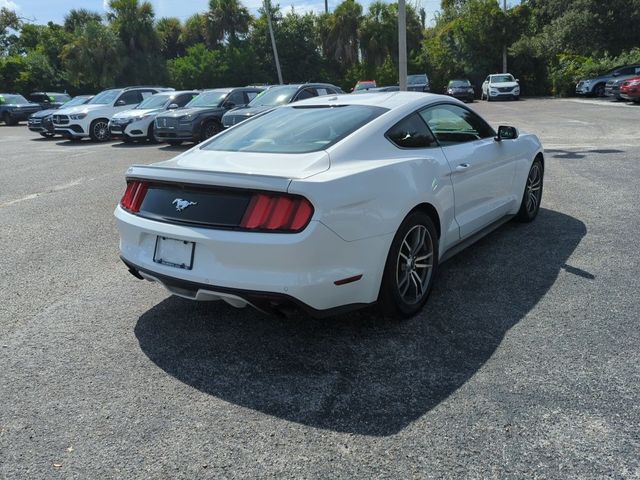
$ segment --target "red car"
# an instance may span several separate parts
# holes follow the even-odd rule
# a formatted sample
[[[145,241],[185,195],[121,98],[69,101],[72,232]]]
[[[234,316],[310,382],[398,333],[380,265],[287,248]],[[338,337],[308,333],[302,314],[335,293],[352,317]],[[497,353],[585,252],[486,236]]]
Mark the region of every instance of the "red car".
[[[620,96],[625,99],[634,101],[635,102],[640,102],[640,76],[638,76],[627,80],[623,82],[620,88]]]

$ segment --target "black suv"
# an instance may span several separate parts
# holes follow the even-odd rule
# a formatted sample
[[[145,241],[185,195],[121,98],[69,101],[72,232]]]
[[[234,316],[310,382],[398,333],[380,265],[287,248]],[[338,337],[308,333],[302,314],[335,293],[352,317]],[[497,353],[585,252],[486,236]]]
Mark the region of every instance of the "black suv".
[[[38,104],[30,102],[21,95],[17,94],[8,94],[0,93],[0,119],[7,125],[15,125],[22,121],[27,120],[29,116],[37,111],[41,110],[41,106]]]
[[[222,117],[225,112],[233,108],[246,105],[249,101],[257,96],[264,89],[257,87],[243,87],[241,88],[226,88],[206,90],[189,102],[185,107],[161,114],[156,117],[154,131],[156,140],[174,145],[178,145],[185,141],[198,142],[209,138],[222,130]]]
[[[339,94],[345,93],[340,88],[334,85],[321,83],[308,83],[306,84],[280,85],[271,87],[266,90],[255,98],[245,107],[236,108],[224,114],[222,122],[225,129],[260,113],[270,110],[278,106],[301,100],[319,96]]]
[[[59,108],[65,103],[71,100],[71,96],[65,93],[49,92],[35,92],[28,95],[28,99],[33,103],[37,103],[44,109],[52,109]]]

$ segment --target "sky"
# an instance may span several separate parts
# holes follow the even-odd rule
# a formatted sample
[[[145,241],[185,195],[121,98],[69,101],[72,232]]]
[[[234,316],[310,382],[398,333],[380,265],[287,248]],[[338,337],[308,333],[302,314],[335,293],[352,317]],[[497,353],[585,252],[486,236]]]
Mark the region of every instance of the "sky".
[[[45,24],[49,21],[61,23],[66,13],[71,9],[83,8],[102,13],[106,11],[105,6],[108,0],[0,0],[0,7],[8,7],[15,10],[22,17],[31,22]],[[208,5],[208,0],[150,0],[154,7],[157,18],[169,16],[177,17],[183,20],[195,13],[205,11]],[[324,0],[271,0],[274,4],[279,3],[282,10],[286,12],[292,5],[298,12],[313,11],[319,12],[324,11]],[[407,3],[417,4],[425,8],[428,20],[432,20],[434,13],[440,5],[440,0],[407,0]],[[242,0],[243,4],[255,15],[263,0]],[[328,0],[330,11],[339,4],[341,0]],[[366,10],[372,0],[358,0]]]

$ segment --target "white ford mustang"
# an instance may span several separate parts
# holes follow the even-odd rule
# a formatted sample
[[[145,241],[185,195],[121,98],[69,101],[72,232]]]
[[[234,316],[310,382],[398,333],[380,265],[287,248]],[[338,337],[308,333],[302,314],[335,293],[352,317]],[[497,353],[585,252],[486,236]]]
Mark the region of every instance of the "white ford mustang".
[[[521,221],[532,221],[538,213],[542,194],[544,162],[541,144],[536,135],[520,134],[514,127],[500,127],[497,134],[484,120],[458,100],[434,94],[395,92],[356,95],[325,96],[281,107],[237,125],[170,160],[146,166],[134,165],[127,172],[127,189],[115,213],[120,233],[120,255],[134,276],[162,283],[171,293],[194,300],[223,300],[236,307],[250,305],[267,312],[281,312],[293,304],[318,317],[379,302],[391,314],[406,317],[418,313],[427,299],[439,263],[514,216]]]

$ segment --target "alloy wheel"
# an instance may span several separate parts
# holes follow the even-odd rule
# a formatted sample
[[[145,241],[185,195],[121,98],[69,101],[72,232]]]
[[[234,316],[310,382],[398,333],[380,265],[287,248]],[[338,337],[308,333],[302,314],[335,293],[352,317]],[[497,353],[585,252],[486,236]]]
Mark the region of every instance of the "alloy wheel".
[[[433,241],[429,232],[424,225],[418,224],[409,230],[401,243],[396,264],[396,285],[401,299],[408,304],[413,305],[419,303],[427,293],[427,289],[433,270]]]
[[[528,214],[533,214],[539,206],[540,202],[542,183],[542,172],[538,163],[534,163],[528,175],[526,189],[526,206]]]
[[[94,124],[93,128],[93,132],[94,136],[97,141],[106,141],[109,137],[109,133],[108,126],[107,122],[99,121]]]

